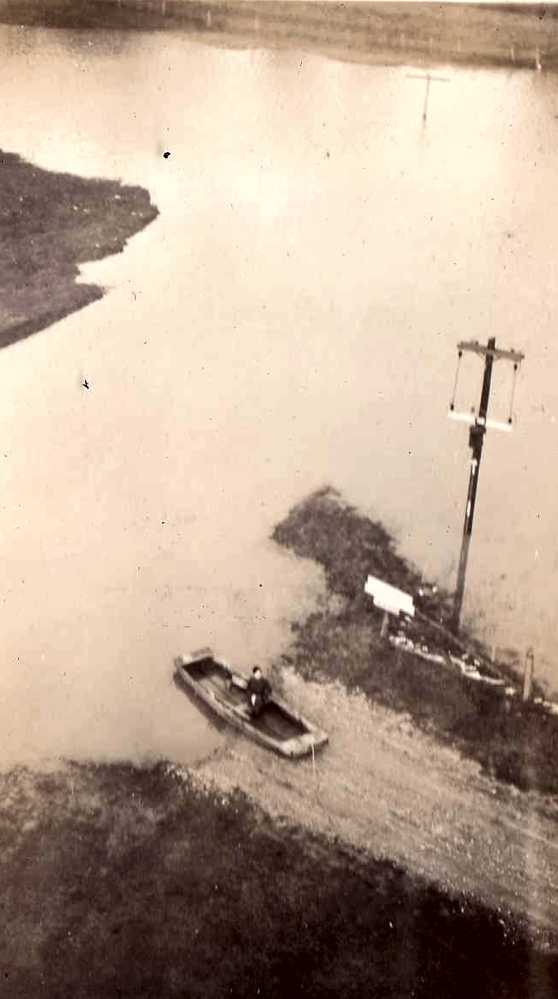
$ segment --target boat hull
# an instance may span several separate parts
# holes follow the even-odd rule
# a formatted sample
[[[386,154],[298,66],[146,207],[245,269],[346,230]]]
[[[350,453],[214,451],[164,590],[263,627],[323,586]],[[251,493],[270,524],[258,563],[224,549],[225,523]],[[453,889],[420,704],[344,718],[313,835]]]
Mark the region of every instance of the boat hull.
[[[203,649],[186,656],[175,658],[175,677],[179,686],[196,697],[215,714],[241,731],[251,739],[285,757],[293,759],[309,755],[325,745],[329,739],[326,734],[276,696],[272,696],[255,719],[249,712],[246,689],[248,680],[214,655],[211,649]]]

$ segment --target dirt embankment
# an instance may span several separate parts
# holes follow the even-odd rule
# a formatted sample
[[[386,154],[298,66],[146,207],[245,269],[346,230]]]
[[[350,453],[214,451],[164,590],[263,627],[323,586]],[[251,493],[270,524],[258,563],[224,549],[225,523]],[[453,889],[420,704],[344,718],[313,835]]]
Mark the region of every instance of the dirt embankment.
[[[274,0],[244,0],[240,2],[184,0],[0,0],[0,22],[90,29],[113,28],[121,30],[178,29],[194,32],[207,41],[225,45],[278,46],[317,51],[350,60],[413,63],[449,62],[476,65],[496,65],[554,69],[558,64],[558,45],[556,13],[551,5],[515,5],[355,2],[351,3],[281,2]]]
[[[445,897],[439,890],[390,862],[352,856],[331,847],[323,837],[273,823],[240,792],[209,794],[198,781],[165,765],[140,770],[124,766],[77,767],[37,774],[22,770],[0,778],[0,896],[3,928],[0,938],[0,965],[4,994],[24,999],[48,996],[96,999],[101,995],[126,999],[211,999],[225,996],[276,999],[307,997],[414,997],[418,999],[458,999],[477,995],[487,999],[543,999],[557,993],[558,960],[533,948],[523,930],[476,903]]]
[[[523,792],[483,775],[478,765],[415,727],[410,717],[371,703],[361,691],[348,694],[340,683],[303,681],[294,671],[282,669],[276,678],[287,699],[329,732],[330,743],[315,759],[290,765],[231,733],[217,759],[210,759],[199,768],[199,774],[225,790],[238,786],[277,818],[282,816],[373,857],[392,861],[446,893],[449,898],[475,899],[504,919],[523,922],[535,940],[544,941],[547,934],[558,945],[558,847],[556,843],[558,803],[555,797]]]
[[[105,180],[91,180],[43,170],[10,153],[0,152],[0,348],[32,334],[102,296],[104,290],[94,285],[76,282],[80,263],[95,260],[123,250],[127,240],[154,219],[158,213],[145,190]]]

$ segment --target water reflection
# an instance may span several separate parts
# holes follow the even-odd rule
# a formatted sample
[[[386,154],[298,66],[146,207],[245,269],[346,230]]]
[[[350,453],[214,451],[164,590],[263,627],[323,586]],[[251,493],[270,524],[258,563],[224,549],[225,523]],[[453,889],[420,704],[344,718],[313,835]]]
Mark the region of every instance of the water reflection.
[[[452,81],[431,89],[427,129],[421,126],[422,97],[406,68],[365,67],[295,52],[227,51],[198,45],[178,34],[130,34],[77,50],[74,33],[25,31],[19,49],[6,42],[0,144],[51,168],[122,178],[149,188],[162,216],[120,256],[84,270],[111,290],[105,300],[2,355],[0,405],[6,452],[1,523],[5,580],[5,649],[11,666],[8,705],[22,723],[10,729],[14,753],[24,724],[39,746],[94,753],[175,752],[180,720],[162,682],[175,649],[213,642],[241,664],[271,657],[288,639],[287,618],[310,599],[316,577],[266,544],[269,530],[297,498],[327,481],[395,528],[407,553],[444,582],[451,581],[458,549],[467,476],[466,431],[446,420],[458,339],[494,336],[505,346],[523,348],[528,356],[518,393],[519,424],[513,438],[489,436],[481,478],[475,537],[471,554],[469,610],[482,607],[491,637],[499,619],[505,639],[551,651],[556,638],[552,581],[558,556],[553,527],[555,472],[544,456],[556,451],[553,306],[555,283],[555,80],[532,74],[443,70]],[[76,718],[70,729],[44,722],[38,700]],[[85,401],[78,388],[84,372],[93,386]],[[31,680],[37,658],[42,663],[39,690]],[[191,718],[192,745],[202,736]]]

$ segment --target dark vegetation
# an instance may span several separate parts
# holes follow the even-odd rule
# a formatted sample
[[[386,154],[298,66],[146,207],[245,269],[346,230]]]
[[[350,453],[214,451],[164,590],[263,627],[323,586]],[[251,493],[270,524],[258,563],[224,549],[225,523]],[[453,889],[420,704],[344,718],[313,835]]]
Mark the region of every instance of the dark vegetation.
[[[300,556],[313,559],[324,568],[329,594],[343,598],[336,604],[319,609],[302,622],[293,623],[294,641],[286,659],[304,676],[338,678],[350,688],[360,688],[369,698],[396,710],[408,713],[420,727],[457,746],[461,751],[480,762],[487,772],[522,789],[532,788],[555,794],[558,790],[555,762],[558,752],[558,717],[547,714],[534,703],[523,704],[519,696],[507,698],[502,687],[492,687],[469,681],[448,660],[443,664],[429,662],[411,653],[405,653],[380,638],[381,613],[371,606],[371,601],[363,592],[364,582],[369,572],[413,594],[421,583],[421,575],[398,554],[393,540],[381,524],[372,521],[342,501],[334,491],[325,488],[297,506],[275,530],[272,538]],[[409,634],[438,650],[459,652],[452,635],[422,618],[409,628]],[[448,595],[442,593],[436,609],[438,618],[444,618]],[[474,653],[482,656],[479,645],[470,640]]]
[[[118,999],[209,999],[231,995],[235,997],[392,997],[537,999],[557,994],[558,959],[533,950],[523,929],[472,903],[453,900],[389,863],[347,856],[316,838],[287,827],[278,829],[238,791],[227,797],[205,794],[162,764],[146,770],[116,765],[92,767],[71,766],[64,772],[39,775],[20,770],[2,778],[0,818],[0,897],[3,921],[0,954],[3,994],[23,999],[51,996],[57,999]]]
[[[102,289],[94,285],[75,283],[79,264],[121,251],[127,239],[156,217],[157,211],[151,203],[148,192],[138,187],[125,187],[114,181],[85,179],[43,170],[24,161],[15,154],[0,152],[0,348],[37,331],[102,296]]]
[[[548,5],[467,5],[431,3],[354,3],[277,2],[273,0],[232,2],[185,0],[0,0],[0,19],[8,23],[80,28],[157,29],[173,28],[195,32],[210,41],[244,44],[265,44],[317,49],[339,56],[359,60],[376,59],[405,62],[430,61],[504,65],[535,66],[537,49],[544,67],[553,69],[558,63],[555,11]]]

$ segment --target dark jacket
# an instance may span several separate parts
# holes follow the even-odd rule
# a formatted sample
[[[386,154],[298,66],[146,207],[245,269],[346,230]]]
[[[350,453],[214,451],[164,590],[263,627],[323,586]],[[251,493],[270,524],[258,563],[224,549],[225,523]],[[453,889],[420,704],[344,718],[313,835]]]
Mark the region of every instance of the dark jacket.
[[[266,702],[271,697],[271,686],[268,680],[263,676],[257,677],[253,675],[248,679],[247,690],[249,696],[254,694],[264,702]]]

